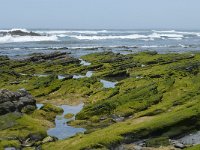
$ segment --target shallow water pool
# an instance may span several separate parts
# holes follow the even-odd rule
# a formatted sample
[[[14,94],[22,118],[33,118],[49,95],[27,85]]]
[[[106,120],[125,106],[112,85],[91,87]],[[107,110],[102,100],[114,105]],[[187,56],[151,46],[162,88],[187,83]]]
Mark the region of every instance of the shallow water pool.
[[[50,129],[47,131],[48,135],[57,137],[59,139],[63,139],[73,136],[78,133],[84,133],[82,132],[87,131],[83,128],[76,128],[68,125],[67,122],[71,120],[73,120],[76,118],[74,117],[70,119],[68,119],[64,118],[65,115],[69,113],[76,115],[76,114],[82,110],[83,106],[83,104],[81,104],[76,106],[63,105],[60,107],[62,107],[64,111],[65,112],[61,115],[56,116],[55,123],[55,127]]]

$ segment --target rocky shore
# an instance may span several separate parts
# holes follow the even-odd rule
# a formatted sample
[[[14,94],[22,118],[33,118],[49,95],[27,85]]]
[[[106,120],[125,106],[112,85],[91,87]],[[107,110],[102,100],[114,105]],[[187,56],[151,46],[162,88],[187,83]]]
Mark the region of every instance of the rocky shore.
[[[22,89],[17,92],[13,92],[6,90],[0,90],[0,115],[3,115],[12,112],[32,111],[34,111],[36,108],[36,100],[33,99],[33,98],[26,90]]]
[[[145,51],[140,53],[124,55],[117,53],[107,52],[90,54],[84,56],[80,59],[74,58],[67,53],[59,52],[48,54],[33,54],[22,59],[18,60],[11,59],[5,56],[0,56],[0,135],[0,149],[12,147],[16,149],[44,149],[52,150],[56,149],[63,150],[68,149],[72,150],[87,149],[140,150],[177,150],[181,149],[194,150],[198,150],[199,146],[198,139],[196,143],[188,144],[183,143],[180,139],[198,131],[200,118],[199,101],[200,61],[200,53],[168,54],[159,54],[156,52]],[[46,134],[49,129],[55,127],[55,117],[64,111],[58,105],[77,105],[84,102],[84,108],[75,116],[71,113],[62,117],[70,118],[75,117],[67,122],[68,125],[87,129],[84,133],[77,134],[70,138],[59,140]],[[112,84],[115,86],[105,86],[102,80]],[[36,102],[44,105],[40,108],[36,109]]]

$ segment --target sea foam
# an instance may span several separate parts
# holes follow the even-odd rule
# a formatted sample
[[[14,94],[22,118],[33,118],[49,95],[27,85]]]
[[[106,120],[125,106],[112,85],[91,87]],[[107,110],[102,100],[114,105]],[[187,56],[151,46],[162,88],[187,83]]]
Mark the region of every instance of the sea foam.
[[[6,43],[21,42],[31,42],[46,41],[58,41],[58,37],[56,36],[15,36],[8,35],[0,37],[0,43]]]
[[[135,39],[148,40],[146,41],[150,40],[154,40],[154,38],[162,38],[160,39],[165,38],[173,38],[177,39],[178,38],[180,39],[184,37],[183,35],[175,34],[165,34],[153,33],[149,35],[136,34],[124,35],[123,36],[113,35],[104,36],[100,35],[91,36],[87,35],[73,35],[69,37],[75,38],[81,40],[100,40],[115,39]]]

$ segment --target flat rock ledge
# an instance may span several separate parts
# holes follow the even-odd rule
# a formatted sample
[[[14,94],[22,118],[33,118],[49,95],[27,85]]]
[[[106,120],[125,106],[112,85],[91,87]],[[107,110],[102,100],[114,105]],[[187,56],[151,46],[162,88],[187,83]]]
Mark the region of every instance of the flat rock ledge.
[[[15,92],[10,91],[5,89],[1,89],[3,90],[0,90],[0,115],[3,115],[12,112],[19,112],[32,110],[36,109],[36,100],[24,89],[20,89],[19,91]]]

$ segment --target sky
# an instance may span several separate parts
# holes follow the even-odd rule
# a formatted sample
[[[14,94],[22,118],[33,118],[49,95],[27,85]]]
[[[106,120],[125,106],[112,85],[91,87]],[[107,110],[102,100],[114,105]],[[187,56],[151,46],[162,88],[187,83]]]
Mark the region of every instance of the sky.
[[[59,29],[63,28],[68,29],[200,29],[200,0],[0,0],[0,28],[50,28]]]

